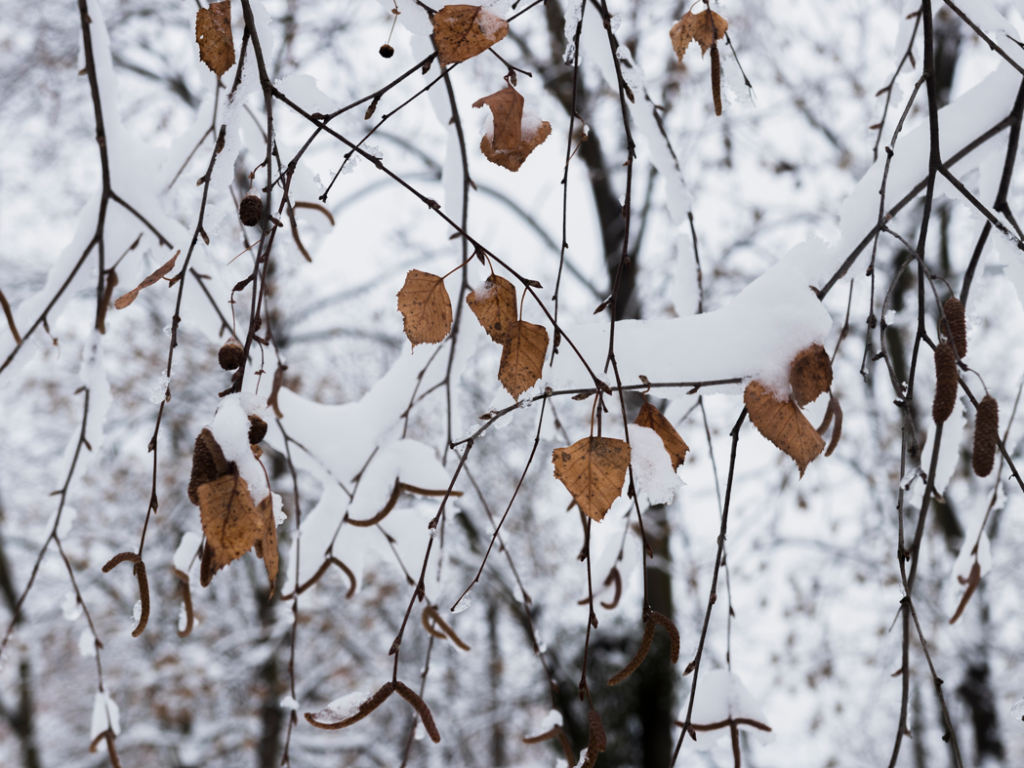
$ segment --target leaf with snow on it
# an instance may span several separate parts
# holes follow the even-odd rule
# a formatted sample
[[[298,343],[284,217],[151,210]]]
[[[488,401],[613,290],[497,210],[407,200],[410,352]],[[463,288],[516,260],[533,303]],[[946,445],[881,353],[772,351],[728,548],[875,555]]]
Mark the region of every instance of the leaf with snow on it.
[[[200,58],[219,78],[235,64],[235,56],[231,26],[231,0],[224,0],[220,2],[211,3],[208,9],[201,8],[197,11],[196,22],[196,38],[200,51]]]
[[[772,392],[756,381],[751,381],[746,388],[744,395],[744,401],[752,421],[761,434],[794,460],[798,465],[801,477],[809,463],[815,459],[826,447],[822,438],[791,399],[779,401]]]
[[[689,448],[670,421],[663,416],[658,409],[649,403],[645,402],[640,411],[634,423],[639,426],[651,429],[661,438],[663,444],[671,459],[673,472],[683,463]]]
[[[728,28],[728,22],[720,15],[710,10],[705,10],[698,13],[687,12],[670,30],[670,36],[673,48],[681,64],[687,48],[691,42],[695,41],[700,45],[703,56],[716,41],[723,38]]]
[[[404,331],[414,348],[417,344],[428,343],[438,343],[445,339],[450,331],[453,319],[450,299],[442,277],[414,269],[408,272],[405,283],[398,294],[398,308],[404,318]]]
[[[490,141],[494,150],[515,150],[522,144],[522,128],[524,97],[513,88],[509,86],[502,90],[477,100],[472,106],[479,109],[485,105],[490,108],[493,118],[493,135]]]
[[[439,62],[443,66],[464,61],[483,52],[505,37],[508,31],[508,23],[483,7],[472,5],[450,5],[442,7],[432,18],[435,42],[438,50]]]
[[[586,437],[567,447],[554,449],[552,458],[555,470],[555,477],[560,480],[586,515],[599,522],[603,519],[612,504],[621,494],[631,456],[631,450],[629,444],[621,440],[603,437]]]
[[[489,161],[513,172],[517,172],[529,155],[551,135],[551,126],[549,122],[534,119],[529,127],[524,125],[522,129],[522,141],[516,149],[503,150],[493,146],[491,136],[485,135],[481,141],[481,151]]]
[[[509,329],[517,319],[516,290],[514,285],[504,278],[493,274],[466,297],[467,303],[491,339],[500,344],[507,338]]]

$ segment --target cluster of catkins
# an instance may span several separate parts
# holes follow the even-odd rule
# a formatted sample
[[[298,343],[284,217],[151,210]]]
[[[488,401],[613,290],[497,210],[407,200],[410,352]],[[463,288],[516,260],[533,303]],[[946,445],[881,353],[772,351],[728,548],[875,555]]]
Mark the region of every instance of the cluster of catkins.
[[[955,406],[958,388],[958,361],[966,357],[967,349],[965,310],[959,299],[951,296],[943,305],[944,322],[942,329],[948,338],[934,348],[934,357],[936,376],[936,386],[932,412],[934,422],[939,425],[949,418]],[[977,407],[972,464],[975,474],[983,478],[992,472],[998,440],[998,402],[990,395],[986,394]]]

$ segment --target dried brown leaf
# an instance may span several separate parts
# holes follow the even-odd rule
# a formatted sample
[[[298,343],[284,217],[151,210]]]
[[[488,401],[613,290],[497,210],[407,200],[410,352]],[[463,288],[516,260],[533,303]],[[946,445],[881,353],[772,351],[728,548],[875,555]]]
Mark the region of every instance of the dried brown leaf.
[[[477,100],[472,106],[477,109],[485,105],[490,108],[493,118],[493,137],[491,143],[494,150],[516,150],[522,143],[522,126],[524,99],[513,87],[507,87],[502,90]]]
[[[220,2],[211,3],[208,9],[198,9],[196,19],[196,38],[200,51],[200,59],[219,77],[234,65],[235,59],[231,26],[231,0],[224,0]]]
[[[508,334],[504,340],[498,378],[512,396],[516,399],[538,381],[542,372],[548,344],[548,333],[544,327],[524,321],[514,321],[509,325]]]
[[[744,392],[744,401],[753,423],[762,434],[797,463],[801,478],[807,466],[821,453],[825,446],[825,442],[790,398],[784,401],[777,400],[772,392],[756,381],[751,381]]]
[[[443,66],[464,61],[481,53],[505,37],[508,31],[508,23],[488,10],[474,5],[450,5],[444,7],[433,16],[434,39],[438,50],[440,64]]]
[[[466,299],[467,303],[491,339],[500,344],[506,339],[510,327],[517,319],[516,290],[514,285],[503,277],[493,275],[483,284],[482,288],[468,294]]]
[[[256,541],[263,538],[263,518],[254,506],[245,480],[238,476],[229,474],[198,487],[198,494],[202,526],[207,539],[207,547],[213,547],[212,571],[217,571],[252,549]]]
[[[268,494],[258,505],[257,510],[261,518],[263,529],[261,538],[257,540],[258,552],[263,559],[270,583],[270,597],[274,594],[279,566],[279,556],[277,527],[273,511],[272,495]]]
[[[534,133],[524,133],[522,140],[518,148],[505,150],[494,147],[491,138],[485,134],[481,141],[481,150],[488,160],[513,172],[517,171],[536,147],[543,143],[551,133],[551,126],[549,122],[543,120]]]
[[[686,455],[689,449],[687,445],[670,422],[653,405],[645,402],[640,411],[635,421],[636,425],[649,428],[655,431],[662,440],[663,444],[671,459],[674,470],[684,463]]]
[[[703,56],[716,41],[723,38],[728,28],[728,23],[721,15],[709,10],[705,10],[698,13],[687,12],[670,30],[670,36],[673,48],[681,64],[685,52],[691,41],[696,41],[700,45]]]
[[[442,278],[436,275],[413,269],[408,272],[405,283],[398,294],[398,308],[404,319],[404,331],[413,346],[424,343],[437,343],[445,339],[450,331],[453,319],[450,299]]]
[[[118,298],[114,303],[116,309],[120,310],[125,308],[134,302],[141,290],[157,282],[173,269],[178,255],[180,254],[180,250],[174,254],[171,259],[152,273],[146,278],[135,288]]]
[[[833,375],[830,358],[822,345],[814,344],[799,352],[791,363],[790,378],[793,394],[793,398],[797,404],[802,407],[812,402],[831,387]]]
[[[554,449],[553,454],[555,476],[563,483],[583,512],[596,521],[601,521],[613,503],[621,494],[631,455],[630,445],[621,440],[603,437],[586,437],[567,447]]]
[[[979,585],[981,576],[980,564],[976,559],[973,564],[966,580],[958,576],[958,580],[967,587],[962,597],[954,614],[949,621],[950,624],[954,624],[962,614],[974,592]]]
[[[837,447],[842,435],[843,413],[838,398],[830,397],[829,409],[834,414],[835,422],[831,438],[825,453],[826,457],[830,457]],[[823,430],[819,430],[820,435]]]

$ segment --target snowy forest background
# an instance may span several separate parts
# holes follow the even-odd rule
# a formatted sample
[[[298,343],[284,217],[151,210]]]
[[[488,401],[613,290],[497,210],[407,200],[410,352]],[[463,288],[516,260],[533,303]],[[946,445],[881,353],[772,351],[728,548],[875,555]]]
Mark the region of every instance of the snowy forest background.
[[[509,22],[505,39],[442,72],[436,58],[428,3],[231,0],[233,64],[219,78],[199,57],[195,2],[7,3],[0,38],[0,284],[5,306],[0,341],[0,766],[577,765],[656,766],[1012,766],[1024,763],[1024,564],[1024,484],[1014,464],[1021,461],[1024,304],[1019,136],[1024,100],[1024,5],[1000,0],[712,3],[729,27],[708,56],[692,44],[680,62],[668,31],[696,4],[594,0],[494,2],[486,11]],[[196,437],[209,427],[258,501],[272,491],[281,566],[271,595],[269,538],[201,585],[203,524],[188,494]],[[832,390],[803,409],[813,429],[842,406],[842,436],[802,471],[749,421],[743,392],[755,379],[786,398],[791,360],[816,343],[831,357]],[[514,283],[521,321],[545,327],[549,344],[540,380],[514,398],[498,378],[502,354],[468,306],[493,271]],[[631,442],[634,472],[602,521],[584,516],[552,468],[553,452],[594,434]],[[493,120],[473,103],[510,83],[525,97],[526,122],[549,121],[552,131],[515,173],[488,162],[479,145]],[[445,277],[454,317],[450,336],[411,348],[395,298],[412,269]],[[941,307],[951,294],[965,304],[968,343],[953,411],[940,428],[933,422],[934,347],[950,334]],[[392,679],[421,695],[441,737],[435,745],[418,710],[397,694],[346,729],[318,730],[307,719],[339,720]],[[985,478],[972,471],[976,406],[988,392],[1001,409],[995,470]],[[645,401],[666,416],[690,449],[674,473],[665,448],[633,422]],[[679,630],[678,663],[660,624],[644,662],[621,685],[606,684],[640,648],[654,610]],[[239,377],[218,366],[218,350],[234,335],[249,355]],[[181,252],[172,268],[123,310],[111,303]],[[257,227],[240,224],[238,202],[250,192],[265,199]],[[248,446],[249,413],[269,424],[258,463]],[[145,563],[148,621],[142,625],[136,559]],[[714,114],[713,59],[720,60],[723,110]]]

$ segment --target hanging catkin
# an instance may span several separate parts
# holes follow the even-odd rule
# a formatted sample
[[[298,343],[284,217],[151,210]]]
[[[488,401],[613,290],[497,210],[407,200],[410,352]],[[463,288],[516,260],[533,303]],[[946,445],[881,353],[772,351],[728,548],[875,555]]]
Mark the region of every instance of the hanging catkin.
[[[998,437],[998,402],[990,395],[986,395],[978,405],[976,417],[972,466],[976,475],[980,477],[987,477],[992,470]]]
[[[944,334],[947,330],[950,334],[950,340],[953,344],[959,358],[965,358],[967,351],[967,344],[965,310],[959,299],[952,296],[945,301],[942,310],[949,328],[942,328]]]
[[[722,116],[721,83],[721,77],[719,53],[716,45],[712,45],[711,50],[711,73],[713,97],[716,116]]]
[[[948,342],[944,342],[935,348],[934,356],[936,375],[936,386],[932,412],[934,422],[938,425],[947,420],[952,413],[956,400],[958,382],[956,353]]]

